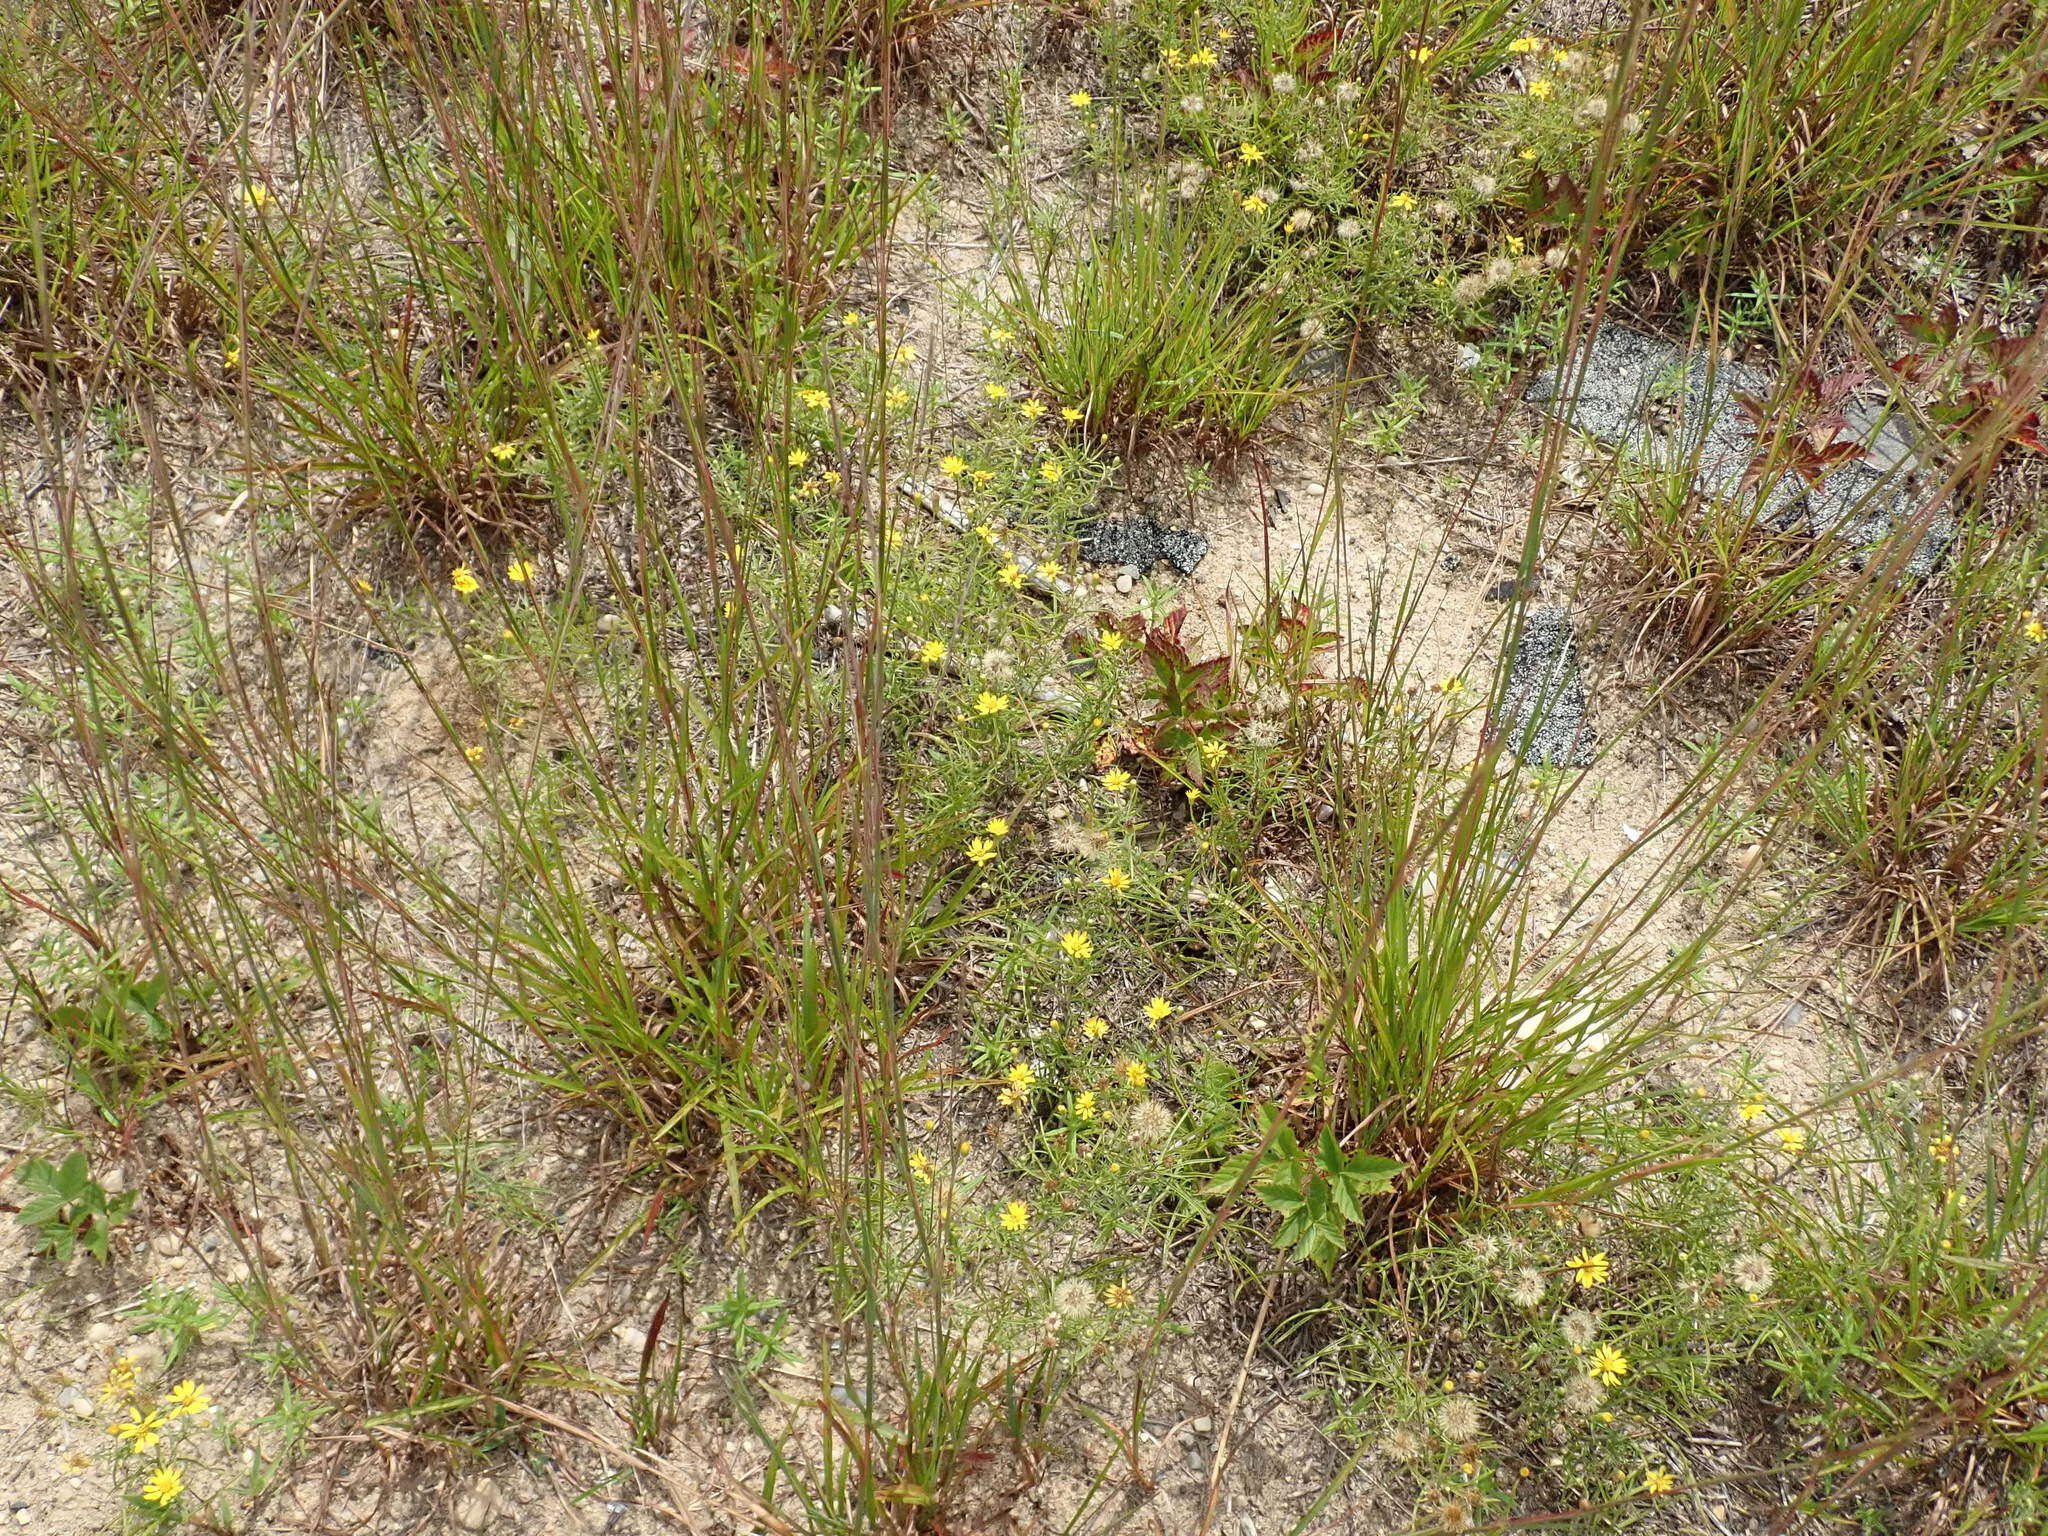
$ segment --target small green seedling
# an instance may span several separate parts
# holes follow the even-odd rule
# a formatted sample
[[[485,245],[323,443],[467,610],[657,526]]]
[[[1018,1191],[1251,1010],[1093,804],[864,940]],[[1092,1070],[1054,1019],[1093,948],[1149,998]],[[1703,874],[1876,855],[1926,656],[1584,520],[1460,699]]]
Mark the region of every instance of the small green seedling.
[[[1363,1199],[1390,1191],[1403,1166],[1399,1161],[1363,1152],[1346,1155],[1330,1127],[1324,1126],[1311,1153],[1302,1151],[1291,1126],[1282,1121],[1274,1128],[1277,1109],[1265,1107],[1270,1144],[1261,1162],[1264,1168],[1275,1170],[1274,1176],[1253,1186],[1253,1193],[1283,1219],[1272,1243],[1298,1260],[1312,1260],[1326,1275],[1344,1251],[1344,1230],[1349,1224],[1363,1221]],[[1228,1162],[1210,1186],[1213,1193],[1234,1188],[1245,1167],[1245,1156]]]
[[[111,1196],[91,1174],[85,1152],[75,1150],[61,1166],[44,1159],[31,1159],[17,1175],[30,1197],[17,1214],[17,1222],[34,1230],[36,1250],[67,1263],[76,1247],[82,1247],[104,1263],[108,1262],[111,1232],[128,1218],[137,1197],[133,1191]]]

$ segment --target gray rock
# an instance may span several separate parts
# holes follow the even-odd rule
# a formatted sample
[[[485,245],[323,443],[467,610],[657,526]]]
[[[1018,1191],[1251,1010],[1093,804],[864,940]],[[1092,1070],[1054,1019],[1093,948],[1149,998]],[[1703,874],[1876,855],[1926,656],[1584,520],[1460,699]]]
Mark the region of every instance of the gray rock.
[[[1169,528],[1142,514],[1119,519],[1095,518],[1080,529],[1079,551],[1082,558],[1093,564],[1131,567],[1142,573],[1163,559],[1184,576],[1192,576],[1207,552],[1208,539],[1194,530]]]
[[[1615,446],[1629,445],[1641,437],[1654,388],[1682,362],[1678,347],[1614,324],[1603,327],[1583,349],[1577,363],[1538,377],[1529,387],[1524,398],[1537,403],[1555,403],[1566,420],[1576,428]]]
[[[1502,725],[1508,733],[1508,747],[1526,764],[1583,767],[1593,762],[1596,736],[1586,716],[1587,696],[1569,612],[1560,606],[1528,609],[1512,660],[1502,703]]]

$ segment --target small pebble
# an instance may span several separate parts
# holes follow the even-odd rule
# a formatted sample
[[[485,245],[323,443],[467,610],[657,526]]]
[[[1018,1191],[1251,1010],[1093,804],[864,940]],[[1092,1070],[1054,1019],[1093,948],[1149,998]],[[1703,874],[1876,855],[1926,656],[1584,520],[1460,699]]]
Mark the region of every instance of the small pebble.
[[[1133,590],[1134,580],[1128,573],[1120,573],[1116,578],[1114,585],[1116,591],[1120,594],[1127,594]]]

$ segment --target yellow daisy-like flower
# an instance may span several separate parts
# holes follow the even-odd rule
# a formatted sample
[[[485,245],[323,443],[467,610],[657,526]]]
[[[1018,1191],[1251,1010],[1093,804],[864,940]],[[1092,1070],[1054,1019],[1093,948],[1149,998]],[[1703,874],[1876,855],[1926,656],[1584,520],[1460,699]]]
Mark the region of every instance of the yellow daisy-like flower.
[[[519,453],[519,444],[512,442],[498,442],[491,445],[488,450],[491,457],[501,463],[508,462]]]
[[[1206,739],[1200,743],[1200,751],[1205,761],[1212,764],[1222,761],[1228,754],[1228,744],[1220,740]]]
[[[481,744],[470,746],[464,749],[464,755],[467,761],[472,764],[481,763],[485,753],[485,749]]]
[[[1106,1019],[1098,1015],[1085,1018],[1082,1023],[1082,1030],[1085,1036],[1092,1040],[1099,1040],[1107,1034],[1110,1025]]]
[[[1511,53],[1527,55],[1542,51],[1546,44],[1542,37],[1534,35],[1526,35],[1515,40],[1508,45],[1508,49]]]
[[[1670,1471],[1660,1468],[1652,1468],[1645,1472],[1643,1491],[1652,1495],[1660,1495],[1670,1492],[1675,1485],[1675,1478]]]
[[[1007,1069],[1005,1076],[1009,1084],[1021,1092],[1028,1090],[1037,1084],[1036,1071],[1025,1062],[1017,1062]]]
[[[847,310],[840,315],[839,320],[841,325],[848,328],[854,328],[866,324],[866,317],[860,312],[856,310]]]
[[[1048,582],[1057,578],[1062,574],[1063,568],[1057,562],[1049,561],[1040,561],[1035,568],[1037,575]]]
[[[181,1471],[173,1466],[159,1466],[153,1470],[142,1486],[140,1496],[144,1502],[160,1507],[165,1507],[176,1501],[181,1495],[185,1486]]]
[[[921,1151],[913,1151],[909,1156],[908,1165],[913,1178],[924,1183],[931,1183],[933,1165],[929,1157]]]
[[[1182,51],[1177,48],[1167,48],[1162,51],[1162,61],[1168,68],[1180,68],[1185,61]]]
[[[459,565],[452,570],[450,577],[451,583],[455,591],[463,595],[472,594],[480,589],[481,583],[474,573],[465,565]]]
[[[1112,1283],[1102,1292],[1102,1303],[1111,1310],[1122,1310],[1130,1306],[1134,1298],[1132,1292],[1122,1283]]]
[[[1426,65],[1435,55],[1436,50],[1427,46],[1419,46],[1406,49],[1406,56],[1412,61],[1420,65]]]
[[[1029,420],[1037,420],[1046,414],[1048,407],[1041,401],[1034,398],[1026,400],[1019,405],[1020,414]]]
[[[1245,164],[1254,164],[1263,161],[1266,157],[1264,151],[1254,144],[1247,141],[1239,144],[1237,154],[1240,161]]]
[[[1006,818],[998,816],[988,819],[985,825],[985,831],[992,838],[1000,839],[1008,835],[1011,829],[1011,825]]]
[[[1012,1110],[1019,1110],[1023,1107],[1024,1097],[1022,1091],[1013,1086],[1006,1086],[998,1092],[998,1102],[1001,1107]]]
[[[948,454],[940,460],[940,470],[947,475],[956,478],[964,474],[968,468],[967,460],[956,454]]]
[[[970,477],[977,486],[984,486],[990,483],[995,477],[994,471],[983,468],[974,470],[970,473]]]
[[[1604,1251],[1584,1249],[1577,1257],[1568,1261],[1566,1265],[1582,1288],[1595,1288],[1607,1282],[1610,1276],[1610,1259]]]
[[[1100,879],[1099,883],[1116,893],[1121,893],[1129,890],[1133,883],[1130,874],[1122,868],[1111,868]]]
[[[905,342],[898,345],[894,350],[893,356],[895,361],[899,363],[907,363],[917,360],[918,352],[914,344]]]
[[[1061,934],[1060,947],[1067,956],[1075,960],[1084,961],[1092,958],[1094,952],[1090,935],[1084,930],[1071,930]]]
[[[205,1412],[212,1407],[212,1399],[196,1381],[188,1378],[174,1386],[168,1395],[172,1408],[172,1417],[189,1416]]]
[[[887,406],[892,409],[901,409],[910,403],[911,397],[907,391],[899,386],[888,389],[885,397]]]
[[[1025,573],[1017,564],[1011,563],[998,573],[998,579],[1007,587],[1013,590],[1020,590],[1024,583]]]
[[[582,336],[586,343],[595,344],[601,340],[602,332],[599,327],[592,326],[585,329]]]
[[[1259,213],[1264,211],[1269,204],[1255,192],[1246,195],[1241,201],[1241,206],[1246,212]]]
[[[975,702],[976,713],[981,716],[991,716],[1000,713],[1008,707],[1010,699],[1005,695],[984,691],[979,694]]]
[[[1106,630],[1099,633],[1098,638],[1098,644],[1104,651],[1114,651],[1120,649],[1125,641],[1125,637],[1121,632],[1114,630]]]
[[[1447,697],[1458,695],[1465,690],[1465,682],[1461,676],[1452,676],[1443,679],[1435,685],[1437,691]]]
[[[1554,93],[1554,86],[1547,78],[1538,78],[1529,82],[1526,93],[1537,100],[1548,100]]]
[[[1132,776],[1126,771],[1120,768],[1113,768],[1103,776],[1102,783],[1104,788],[1114,793],[1120,793],[1128,789],[1133,781]]]
[[[521,584],[530,582],[536,573],[536,569],[532,562],[523,560],[511,562],[506,569],[506,576],[509,581]]]
[[[918,653],[919,660],[926,665],[936,665],[942,662],[948,654],[946,644],[935,639],[924,642]]]
[[[1777,1138],[1786,1151],[1795,1155],[1805,1150],[1809,1144],[1809,1133],[1801,1127],[1782,1127],[1777,1132]]]
[[[1061,409],[1060,414],[1063,421],[1071,424],[1081,422],[1084,418],[1084,412],[1074,407],[1068,406]]]
[[[1088,108],[1092,103],[1093,99],[1090,93],[1084,90],[1077,90],[1070,93],[1067,98],[1070,105],[1076,108]]]
[[[1518,158],[1524,161],[1535,161],[1539,154],[1533,146],[1524,148],[1518,152]]]
[[[1127,1059],[1120,1064],[1120,1069],[1127,1084],[1134,1089],[1144,1089],[1149,1081],[1149,1074],[1144,1064],[1134,1059]]]
[[[2028,639],[2037,643],[2048,640],[2048,629],[2039,618],[2030,617],[2024,628],[2024,632]]]
[[[131,1421],[109,1426],[109,1433],[126,1443],[135,1451],[147,1451],[161,1442],[161,1430],[166,1417],[158,1411],[144,1412],[138,1407],[131,1410]]]
[[[799,400],[806,406],[815,409],[822,409],[830,405],[830,396],[826,391],[818,388],[805,388],[798,391]]]
[[[992,382],[984,385],[984,393],[992,401],[1001,401],[1007,398],[1009,393],[1006,386],[1000,383]]]
[[[1187,60],[1190,67],[1214,67],[1219,62],[1218,56],[1213,49],[1205,46],[1190,53]]]
[[[998,853],[996,846],[991,840],[981,837],[975,837],[970,840],[966,848],[966,855],[969,860],[978,865],[983,865],[995,859]]]
[[[1944,1134],[1931,1141],[1928,1149],[1931,1156],[1938,1162],[1945,1165],[1954,1160],[1957,1155],[1957,1144],[1953,1136]]]
[[[1057,483],[1063,478],[1064,468],[1059,462],[1047,460],[1039,466],[1038,473],[1039,477],[1048,483]]]
[[[223,349],[222,360],[224,367],[232,369],[239,365],[241,354],[240,346],[231,344]]]
[[[1172,1004],[1162,996],[1156,995],[1147,1002],[1144,1011],[1146,1017],[1155,1027],[1173,1015],[1174,1010]]]
[[[246,183],[242,190],[244,201],[254,208],[261,208],[268,202],[270,195],[269,189],[261,183]]]
[[[1014,1200],[1008,1203],[1000,1219],[1003,1230],[1014,1233],[1023,1231],[1030,1223],[1031,1213],[1028,1205],[1024,1201]]]
[[[1740,1119],[1744,1124],[1753,1124],[1768,1113],[1768,1107],[1762,1100],[1755,1100],[1739,1106],[1737,1112]]]
[[[1015,340],[1015,332],[1007,328],[998,326],[990,326],[987,331],[987,336],[990,342],[997,345],[1003,345]]]
[[[1412,209],[1417,205],[1416,200],[1412,194],[1402,190],[1389,197],[1388,202],[1389,208],[1403,211]]]
[[[809,462],[810,458],[808,451],[802,448],[796,448],[789,451],[786,458],[787,464],[793,468],[801,468]]]
[[[1093,1121],[1097,1112],[1097,1095],[1092,1091],[1084,1091],[1076,1097],[1073,1106],[1074,1116],[1083,1121]]]
[[[1602,1345],[1595,1349],[1588,1362],[1588,1373],[1609,1387],[1617,1385],[1630,1368],[1630,1363],[1623,1352],[1611,1345]]]

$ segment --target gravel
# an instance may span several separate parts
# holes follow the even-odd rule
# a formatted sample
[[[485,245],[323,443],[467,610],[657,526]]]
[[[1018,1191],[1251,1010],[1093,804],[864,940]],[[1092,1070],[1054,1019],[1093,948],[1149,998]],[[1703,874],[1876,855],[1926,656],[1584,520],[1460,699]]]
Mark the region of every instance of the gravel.
[[[1509,734],[1508,745],[1523,763],[1584,768],[1594,761],[1596,734],[1586,716],[1588,700],[1569,611],[1561,607],[1536,607],[1527,611],[1510,666],[1503,702],[1503,722]]]
[[[1192,576],[1210,547],[1205,536],[1191,529],[1170,528],[1143,514],[1116,519],[1096,518],[1080,528],[1079,552],[1084,560],[1097,565],[1130,566],[1144,573],[1163,560],[1183,576]]]

